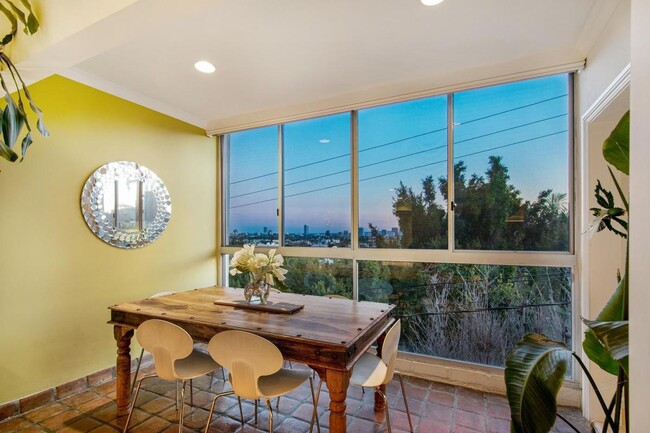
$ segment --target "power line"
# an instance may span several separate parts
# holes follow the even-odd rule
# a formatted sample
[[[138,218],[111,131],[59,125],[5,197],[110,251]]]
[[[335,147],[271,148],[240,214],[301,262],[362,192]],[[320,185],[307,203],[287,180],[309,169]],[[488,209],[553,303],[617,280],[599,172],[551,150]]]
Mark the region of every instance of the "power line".
[[[397,315],[394,317],[405,318],[414,317],[431,316],[453,314],[473,313],[520,309],[531,308],[553,307],[556,306],[570,305],[571,301],[565,301],[565,302],[530,304],[524,304],[512,306],[500,307],[490,307],[467,310],[457,310],[436,312],[416,313],[404,315]]]
[[[568,114],[566,113],[548,117],[523,124],[495,131],[470,138],[454,142],[454,144],[459,144],[478,139],[521,128],[535,124],[565,116]],[[447,148],[446,144],[431,148],[375,162],[360,166],[359,169],[365,168],[376,165],[425,153],[440,149]],[[339,171],[285,184],[285,187],[327,177],[349,172],[349,170],[343,170]],[[229,197],[232,199],[256,194],[277,189],[277,186],[236,195]],[[304,166],[317,164],[315,163],[305,164]],[[334,159],[339,157],[329,158],[328,160]]]
[[[562,98],[567,96],[567,93],[549,98],[532,103],[495,113],[460,123],[457,125],[464,125],[483,120],[503,114],[515,111],[537,105],[554,100]],[[360,153],[417,138],[439,132],[446,131],[447,127],[434,130],[399,139],[378,145],[359,150],[358,153]],[[350,153],[344,154],[320,160],[285,169],[285,172],[318,164],[345,157],[350,156]],[[279,173],[276,171],[239,180],[229,183],[232,185],[273,175]]]
[[[566,130],[560,131],[516,142],[490,148],[454,157],[454,160],[483,153],[489,152],[493,150],[509,147],[543,138],[565,133],[568,131]],[[437,161],[408,168],[365,178],[358,181],[361,182],[387,176],[414,170],[442,163],[446,163],[446,159]],[[349,185],[350,182],[343,183],[289,195],[285,195],[285,198],[298,196],[320,191],[339,187]],[[271,199],[263,200],[230,207],[232,209],[278,200],[275,198]],[[278,188],[277,187],[269,188],[269,190]]]

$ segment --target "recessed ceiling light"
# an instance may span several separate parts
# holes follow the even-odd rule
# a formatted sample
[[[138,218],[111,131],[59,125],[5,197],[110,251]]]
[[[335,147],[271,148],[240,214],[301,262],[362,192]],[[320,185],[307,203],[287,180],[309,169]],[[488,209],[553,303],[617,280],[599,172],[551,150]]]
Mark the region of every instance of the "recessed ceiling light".
[[[320,138],[319,142],[325,144],[330,142],[330,140],[325,138],[321,139]]]
[[[214,65],[207,61],[199,61],[194,64],[194,67],[199,71],[205,73],[211,73],[215,72],[216,69]]]
[[[423,4],[427,6],[432,6],[440,4],[441,3],[445,0],[421,0],[422,4]]]

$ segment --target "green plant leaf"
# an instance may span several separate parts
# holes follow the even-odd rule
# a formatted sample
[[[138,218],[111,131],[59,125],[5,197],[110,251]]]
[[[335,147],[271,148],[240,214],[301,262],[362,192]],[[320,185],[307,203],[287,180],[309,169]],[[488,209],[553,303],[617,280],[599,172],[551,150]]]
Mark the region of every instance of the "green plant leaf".
[[[628,362],[629,356],[628,321],[596,321],[582,320],[597,338],[612,359],[618,361],[625,372],[629,377]]]
[[[4,14],[11,24],[11,28],[10,32],[5,35],[0,43],[3,45],[5,45],[12,41],[15,34],[17,30],[17,20],[13,13],[0,2],[0,11]]]
[[[621,119],[610,135],[603,144],[603,155],[606,161],[628,176],[629,174],[629,144],[630,122],[630,112],[628,111]]]
[[[5,144],[12,148],[13,148],[16,142],[25,122],[24,117],[9,94],[5,94],[5,99],[7,104],[2,117],[2,133]]]
[[[557,412],[556,398],[568,369],[571,353],[563,343],[557,342],[538,334],[529,334],[523,338],[506,358],[505,379],[507,390],[507,395],[511,410],[511,433],[548,433],[555,423]]]
[[[628,320],[625,304],[626,294],[628,287],[628,279],[626,273],[620,281],[616,289],[603,309],[595,320],[599,322],[615,322]],[[585,338],[583,344],[583,349],[588,358],[610,374],[617,375],[619,363],[613,358],[599,341],[593,330],[589,329],[585,333]]]
[[[18,160],[18,154],[17,154],[10,148],[4,143],[0,141],[0,156],[1,156],[5,159],[11,162]]]
[[[27,0],[20,0],[24,8],[29,12],[27,20],[26,28],[28,29],[30,34],[34,34],[39,28],[39,23],[33,12],[30,2]]]

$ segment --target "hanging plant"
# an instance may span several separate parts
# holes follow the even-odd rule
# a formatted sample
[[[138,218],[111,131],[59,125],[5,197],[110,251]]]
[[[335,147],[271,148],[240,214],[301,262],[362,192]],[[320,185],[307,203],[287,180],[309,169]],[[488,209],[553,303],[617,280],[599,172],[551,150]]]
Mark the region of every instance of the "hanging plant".
[[[18,30],[18,21],[22,24],[24,33],[28,35],[34,34],[39,29],[39,23],[33,12],[29,0],[12,1],[8,0],[0,0],[0,9],[11,25],[10,32],[5,35],[0,42],[0,84],[5,93],[4,99],[6,103],[5,108],[0,108],[1,128],[2,135],[0,139],[0,156],[11,162],[22,161],[32,141],[32,129],[25,111],[23,97],[26,98],[32,111],[37,114],[37,129],[42,136],[46,137],[50,135],[43,122],[43,113],[34,102],[25,84],[18,71],[10,59],[4,52],[4,47],[12,41]],[[13,96],[8,89],[5,79],[6,75],[10,76],[16,90]],[[21,144],[19,154],[13,148],[20,140]],[[22,134],[25,127],[26,132]]]

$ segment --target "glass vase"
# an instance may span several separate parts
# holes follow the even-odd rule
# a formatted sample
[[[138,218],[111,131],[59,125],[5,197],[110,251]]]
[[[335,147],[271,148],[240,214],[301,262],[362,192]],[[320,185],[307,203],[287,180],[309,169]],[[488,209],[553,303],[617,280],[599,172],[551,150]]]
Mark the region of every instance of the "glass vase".
[[[270,287],[263,279],[258,279],[251,277],[250,281],[247,284],[244,289],[244,296],[247,303],[252,304],[265,304],[269,296],[270,291]]]

